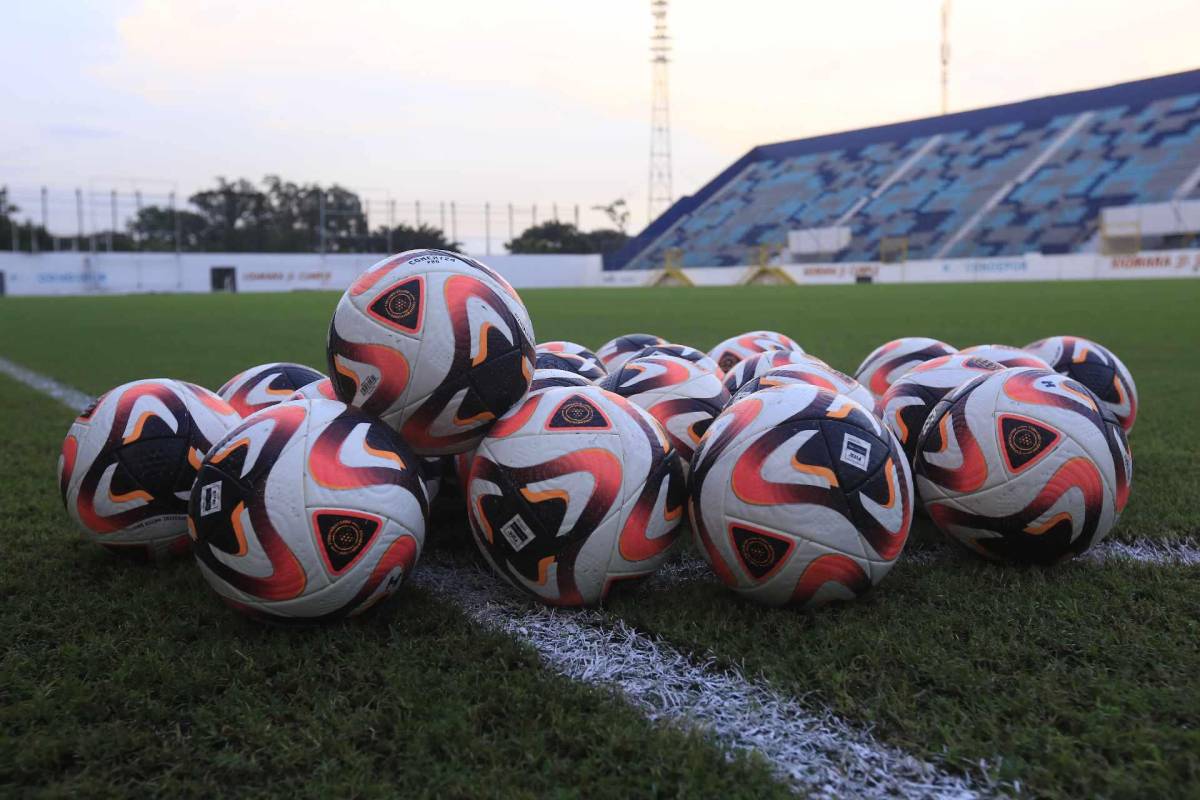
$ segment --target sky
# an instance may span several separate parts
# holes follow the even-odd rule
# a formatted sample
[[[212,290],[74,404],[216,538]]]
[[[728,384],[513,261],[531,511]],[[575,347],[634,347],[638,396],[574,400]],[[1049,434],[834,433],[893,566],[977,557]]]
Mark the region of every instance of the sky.
[[[148,203],[174,189],[182,197],[222,176],[342,183],[371,198],[373,222],[382,222],[391,199],[410,221],[420,200],[424,220],[440,224],[441,204],[453,202],[461,238],[481,236],[483,203],[492,205],[492,240],[507,236],[506,205],[514,203],[517,230],[537,215],[569,218],[579,204],[585,228],[599,222],[591,206],[624,197],[632,211],[632,230],[645,225],[651,77],[648,48],[652,24],[648,0],[449,0],[439,3],[405,0],[161,1],[155,0],[20,1],[4,5],[0,30],[0,182],[36,220],[39,186],[49,187],[51,228],[74,231],[74,188],[92,198],[85,225],[105,224],[108,192],[117,189],[123,217],[137,189]],[[690,194],[754,145],[934,115],[940,111],[940,0],[865,0],[838,3],[789,0],[674,0],[667,19],[674,46],[670,75],[675,194]],[[1200,67],[1200,3],[1195,0],[956,0],[950,14],[950,110],[963,110]]]

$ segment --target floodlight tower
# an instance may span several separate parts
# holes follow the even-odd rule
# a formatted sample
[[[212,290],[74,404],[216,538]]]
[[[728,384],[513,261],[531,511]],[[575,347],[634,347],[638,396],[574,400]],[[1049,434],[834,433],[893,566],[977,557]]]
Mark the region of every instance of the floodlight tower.
[[[944,115],[948,113],[948,87],[950,54],[949,31],[949,21],[951,6],[951,0],[943,0],[941,11],[941,47],[940,51],[941,67],[941,113]]]
[[[667,29],[668,0],[651,0],[650,6],[654,24],[650,47],[652,71],[651,139],[650,148],[648,192],[648,222],[653,220],[657,214],[669,207],[673,201],[672,180],[671,145],[668,85],[668,67],[671,47]]]

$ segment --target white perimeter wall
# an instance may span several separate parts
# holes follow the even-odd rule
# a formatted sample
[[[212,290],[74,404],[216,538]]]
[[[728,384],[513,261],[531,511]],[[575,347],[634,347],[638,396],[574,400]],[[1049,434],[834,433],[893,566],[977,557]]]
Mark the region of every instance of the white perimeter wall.
[[[0,253],[0,271],[5,274],[6,293],[13,296],[28,295],[115,294],[161,292],[211,292],[211,268],[234,267],[239,293],[299,290],[344,290],[360,272],[381,259],[379,254],[334,255],[249,253],[190,253],[179,255],[160,253],[113,253],[93,254],[64,252],[33,255]],[[599,281],[601,258],[597,255],[495,255],[480,258],[503,275],[517,288],[583,286]]]
[[[81,254],[67,252],[35,255],[0,253],[0,265],[9,295],[52,295],[211,291],[211,267],[232,267],[237,271],[237,291],[342,290],[363,270],[380,259],[378,255],[351,255],[207,253],[177,255],[156,253]],[[975,282],[1200,277],[1200,250],[1182,250],[1121,255],[1077,254],[1046,256],[1035,253],[1009,257],[912,261],[899,264],[856,263],[784,265],[780,268],[800,284],[847,284],[867,275],[877,283]],[[504,275],[517,289],[542,287],[641,286],[653,281],[660,273],[648,271],[603,271],[598,255],[496,255],[480,259]],[[697,285],[711,286],[741,284],[755,269],[751,267],[712,267],[681,270]]]

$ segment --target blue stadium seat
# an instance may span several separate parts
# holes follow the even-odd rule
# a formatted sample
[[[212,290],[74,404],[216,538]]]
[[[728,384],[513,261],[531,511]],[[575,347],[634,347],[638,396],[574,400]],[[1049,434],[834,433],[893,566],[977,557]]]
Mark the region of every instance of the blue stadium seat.
[[[904,239],[909,259],[1069,252],[1087,248],[1098,234],[1101,208],[1200,196],[1198,185],[1180,193],[1186,180],[1200,165],[1200,74],[1200,70],[1143,81],[852,132],[757,147],[691,197],[683,198],[606,263],[607,268],[646,269],[662,267],[670,250],[679,249],[682,266],[718,266],[754,263],[761,245],[781,246],[789,230],[847,224],[853,232],[850,247],[828,257],[838,261],[878,261],[884,238]]]

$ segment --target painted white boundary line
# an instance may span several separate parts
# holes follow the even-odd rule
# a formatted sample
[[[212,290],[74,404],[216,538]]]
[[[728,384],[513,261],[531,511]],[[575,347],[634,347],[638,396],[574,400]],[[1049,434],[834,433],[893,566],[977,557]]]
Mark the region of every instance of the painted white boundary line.
[[[1159,566],[1182,566],[1187,567],[1200,565],[1200,544],[1192,540],[1170,542],[1144,541],[1132,544],[1113,540],[1103,542],[1077,558],[1077,562],[1097,564],[1124,561],[1128,561]],[[649,589],[689,582],[719,582],[705,560],[694,552],[686,551],[682,556],[667,563],[642,584]],[[977,560],[972,554],[949,543],[942,547],[905,552],[901,557],[903,562],[920,565],[947,563],[957,560]],[[1063,567],[1070,566],[1068,561]]]
[[[481,569],[440,564],[426,559],[414,572],[411,581],[456,602],[477,624],[503,632],[533,647],[551,669],[571,679],[615,690],[650,719],[705,731],[730,750],[756,751],[782,780],[810,796],[825,798],[979,798],[995,793],[991,787],[977,787],[965,777],[951,775],[916,757],[879,743],[868,731],[852,727],[827,711],[816,712],[735,670],[718,667],[711,659],[698,663],[670,645],[592,611],[566,611],[536,606]],[[0,357],[0,371],[78,411],[90,404],[90,396]]]
[[[868,731],[853,728],[830,713],[815,711],[736,670],[717,666],[712,660],[697,662],[665,642],[640,633],[595,611],[557,610],[535,604],[503,586],[496,577],[481,570],[425,562],[414,571],[411,581],[452,599],[479,625],[506,633],[534,648],[548,667],[571,679],[614,690],[649,718],[705,731],[730,750],[758,752],[782,780],[810,796],[832,798],[978,798],[994,792],[878,741]]]
[[[21,383],[53,398],[77,412],[81,412],[91,404],[93,397],[19,365],[0,356],[0,372],[9,376]]]

